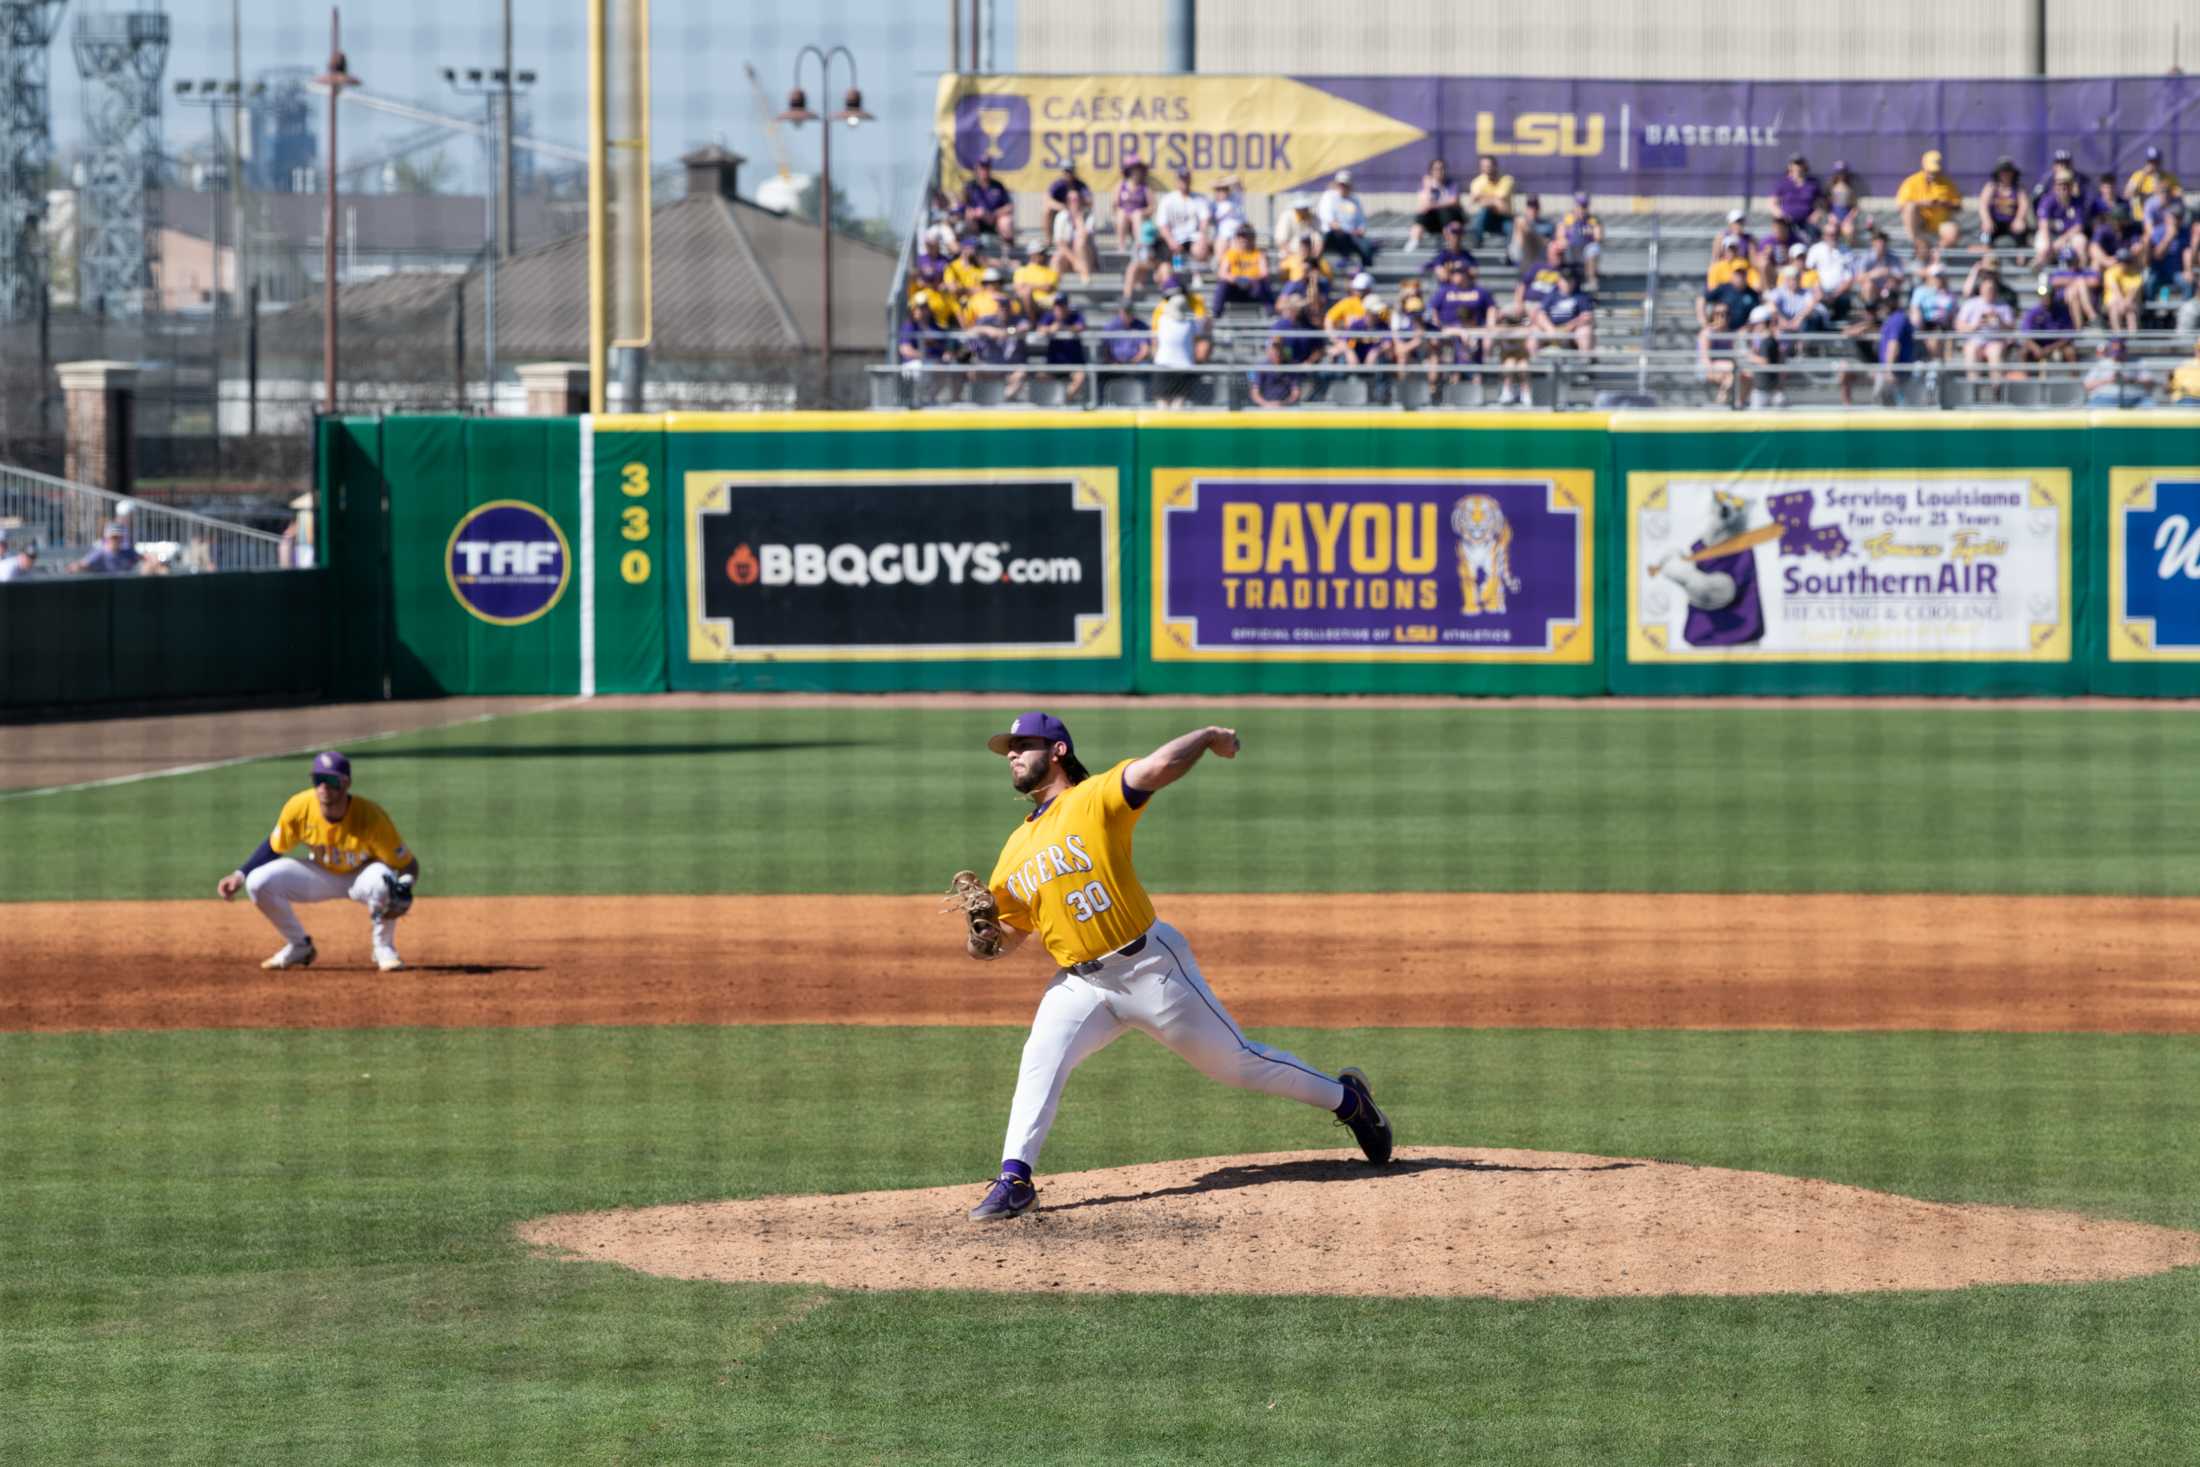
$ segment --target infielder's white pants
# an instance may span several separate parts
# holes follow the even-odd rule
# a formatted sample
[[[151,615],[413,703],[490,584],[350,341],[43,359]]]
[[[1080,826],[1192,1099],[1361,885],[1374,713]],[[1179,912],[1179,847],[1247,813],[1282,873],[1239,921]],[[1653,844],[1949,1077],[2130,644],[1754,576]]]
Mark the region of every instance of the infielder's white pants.
[[[1101,971],[1086,977],[1060,971],[1042,997],[1024,1049],[1002,1157],[1034,1166],[1056,1116],[1067,1080],[1076,1067],[1131,1027],[1149,1034],[1213,1079],[1334,1111],[1345,1099],[1342,1083],[1289,1054],[1248,1039],[1208,987],[1181,932],[1160,921],[1148,929],[1146,945],[1136,955],[1106,959]]]
[[[384,915],[381,908],[386,895],[383,877],[395,874],[385,863],[371,862],[354,877],[348,878],[285,856],[255,869],[246,877],[246,890],[257,907],[291,945],[302,945],[309,939],[293,910],[293,903],[329,901],[347,897],[366,906],[370,914],[373,946],[377,949],[394,949],[394,919]]]

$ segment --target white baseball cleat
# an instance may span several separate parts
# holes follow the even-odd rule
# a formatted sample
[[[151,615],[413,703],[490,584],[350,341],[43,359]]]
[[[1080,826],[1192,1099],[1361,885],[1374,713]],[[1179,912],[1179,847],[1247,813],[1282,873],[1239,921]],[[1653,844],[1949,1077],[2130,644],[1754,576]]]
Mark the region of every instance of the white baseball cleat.
[[[282,949],[267,959],[260,965],[263,970],[282,970],[311,966],[318,954],[309,936],[303,944],[286,944]]]
[[[377,969],[385,973],[401,971],[407,966],[397,952],[391,948],[376,948],[373,955]]]

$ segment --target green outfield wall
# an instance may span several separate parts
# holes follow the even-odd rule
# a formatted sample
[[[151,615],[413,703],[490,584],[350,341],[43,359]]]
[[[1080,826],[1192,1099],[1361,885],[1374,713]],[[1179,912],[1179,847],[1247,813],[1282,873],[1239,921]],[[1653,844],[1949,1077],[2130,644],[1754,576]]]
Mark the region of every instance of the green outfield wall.
[[[325,420],[319,446],[337,678],[354,691],[403,695],[684,690],[999,690],[1202,693],[2139,695],[2200,694],[2200,428],[2165,412],[1663,414],[1016,412],[911,414],[676,414],[512,421],[438,417]]]

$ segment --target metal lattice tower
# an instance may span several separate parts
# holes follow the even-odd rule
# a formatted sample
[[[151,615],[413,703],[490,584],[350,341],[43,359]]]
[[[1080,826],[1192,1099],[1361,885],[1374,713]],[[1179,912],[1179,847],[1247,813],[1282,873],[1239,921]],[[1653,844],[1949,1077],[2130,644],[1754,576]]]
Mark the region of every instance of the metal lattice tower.
[[[37,316],[47,283],[43,237],[47,176],[52,150],[48,85],[50,41],[64,0],[0,0],[0,320],[20,321]]]
[[[87,308],[125,317],[142,314],[153,305],[153,249],[158,229],[157,208],[161,166],[161,81],[169,45],[170,17],[157,11],[79,13],[75,25],[74,54],[83,83],[86,132],[86,180],[80,203],[80,300]]]

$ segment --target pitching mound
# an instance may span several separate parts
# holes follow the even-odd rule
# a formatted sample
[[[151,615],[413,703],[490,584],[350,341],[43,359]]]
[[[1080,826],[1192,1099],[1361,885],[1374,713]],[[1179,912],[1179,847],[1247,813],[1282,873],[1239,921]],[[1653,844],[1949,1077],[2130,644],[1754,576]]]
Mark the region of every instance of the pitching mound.
[[[1347,1152],[1304,1152],[1179,1161],[1042,1177],[1039,1206],[1019,1219],[977,1225],[963,1217],[984,1186],[802,1196],[554,1216],[521,1224],[520,1237],[549,1252],[679,1278],[875,1289],[1504,1297],[1853,1292],[2111,1280],[2200,1264],[2200,1234],[2041,1210],[1932,1203],[1845,1185],[1761,1173],[1561,1153],[1417,1148],[1377,1171]]]

